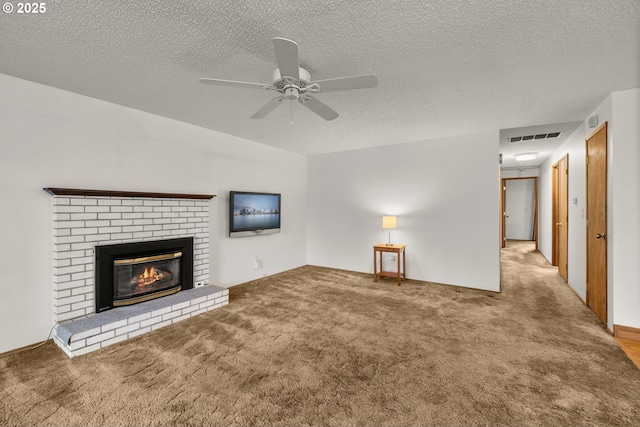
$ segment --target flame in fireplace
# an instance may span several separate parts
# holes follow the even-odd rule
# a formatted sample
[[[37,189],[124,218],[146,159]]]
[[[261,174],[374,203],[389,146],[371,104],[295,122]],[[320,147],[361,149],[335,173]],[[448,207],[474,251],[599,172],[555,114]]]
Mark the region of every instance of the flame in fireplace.
[[[132,279],[132,282],[138,286],[143,287],[151,285],[156,282],[163,280],[166,275],[166,273],[159,270],[152,266],[153,267],[146,267],[142,273]]]

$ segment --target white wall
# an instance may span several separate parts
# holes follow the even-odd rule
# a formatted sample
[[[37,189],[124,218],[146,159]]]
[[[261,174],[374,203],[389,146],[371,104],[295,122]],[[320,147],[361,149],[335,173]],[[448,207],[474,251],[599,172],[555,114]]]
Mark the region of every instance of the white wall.
[[[569,165],[568,196],[568,283],[580,297],[584,301],[586,301],[586,229],[585,212],[586,206],[585,135],[585,124],[576,129],[540,169],[539,188],[539,251],[550,261],[552,257],[552,204],[551,177],[552,165],[568,154]]]
[[[398,228],[391,231],[391,242],[406,244],[407,274],[408,278],[499,291],[499,206],[498,131],[437,139],[375,148],[313,156],[308,159],[308,264],[373,273],[373,244],[387,242],[387,232],[381,228],[381,216],[397,215]]]
[[[46,338],[53,323],[52,268],[52,197],[43,191],[43,187],[54,187],[209,194],[219,195],[211,203],[210,244],[210,277],[213,284],[227,286],[297,267],[306,264],[306,157],[157,116],[4,75],[0,76],[0,236],[0,352],[31,344]],[[279,234],[233,239],[227,238],[228,190],[250,190],[282,193],[283,229]],[[253,270],[252,261],[255,256],[264,258],[264,270]]]
[[[613,189],[613,210],[611,223],[615,226],[611,241],[613,248],[613,324],[640,328],[640,87],[629,90],[612,93],[612,115],[613,119],[612,140],[612,169],[610,173]]]

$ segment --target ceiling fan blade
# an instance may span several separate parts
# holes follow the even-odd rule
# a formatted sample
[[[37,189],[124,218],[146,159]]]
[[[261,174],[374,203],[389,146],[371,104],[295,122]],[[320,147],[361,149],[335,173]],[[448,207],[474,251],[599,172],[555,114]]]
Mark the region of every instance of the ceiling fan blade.
[[[320,80],[312,82],[318,85],[320,93],[344,90],[363,89],[376,87],[378,83],[378,79],[375,75],[371,74],[367,75],[349,77]]]
[[[298,47],[296,42],[286,39],[277,37],[272,39],[276,58],[281,77],[289,76],[297,80],[299,79],[299,70]]]
[[[336,119],[339,115],[338,113],[329,107],[325,104],[313,97],[307,95],[304,97],[300,97],[298,100],[301,104],[308,108],[323,118],[328,121]]]
[[[200,78],[199,81],[204,84],[209,84],[214,85],[234,87],[252,88],[261,89],[269,89],[273,86],[259,83],[243,82],[226,80],[206,78]]]
[[[267,115],[280,105],[282,100],[284,99],[284,95],[271,100],[250,117],[252,119],[259,119],[264,117]]]

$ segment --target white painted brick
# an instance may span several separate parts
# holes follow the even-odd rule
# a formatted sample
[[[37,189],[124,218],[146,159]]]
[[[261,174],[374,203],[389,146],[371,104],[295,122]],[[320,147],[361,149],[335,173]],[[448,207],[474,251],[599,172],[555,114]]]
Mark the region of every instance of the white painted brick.
[[[128,324],[131,324],[139,322],[145,320],[150,319],[151,315],[151,313],[144,313],[137,316],[135,316],[128,318]]]
[[[68,221],[71,219],[71,215],[68,213],[57,213],[55,214],[54,215],[54,221]]]
[[[77,340],[84,340],[84,339],[89,337],[94,336],[100,333],[100,328],[98,327],[76,334],[72,335],[70,339],[70,342],[74,342]]]
[[[177,218],[179,217],[179,213],[175,212],[163,212],[162,215],[163,218]]]
[[[112,330],[107,332],[92,336],[87,338],[87,345],[92,345],[92,344],[107,340],[111,338],[115,337],[115,332]]]
[[[69,244],[54,244],[54,255],[59,252],[66,252],[71,250],[71,245]]]
[[[82,206],[56,206],[54,210],[55,210],[56,213],[79,213],[84,212],[86,208]]]
[[[141,206],[143,205],[143,201],[140,199],[135,199],[130,198],[126,199],[123,199],[122,201],[122,205],[125,206]]]
[[[78,303],[72,304],[71,305],[72,310],[86,309],[95,305],[95,304],[94,300],[86,300]]]
[[[73,221],[77,221],[96,220],[97,218],[97,213],[72,213],[71,216],[71,220]]]
[[[100,220],[86,221],[86,226],[89,227],[105,227],[111,225],[111,221],[106,219],[102,219]]]
[[[85,251],[85,255],[89,254],[92,255],[93,253],[93,249],[95,245],[93,242],[78,242],[80,243],[75,243],[71,244],[71,250],[75,251],[76,250],[81,250]]]
[[[222,291],[218,291],[220,292],[217,292],[207,295],[207,300],[213,300],[223,295]]]
[[[190,223],[199,224],[203,223],[203,219],[198,217],[194,217],[192,218],[188,218],[188,222]]]
[[[54,295],[54,300],[56,304],[56,305],[61,306],[63,305],[76,303],[85,300],[85,296],[83,295],[79,295],[71,296],[63,298],[56,298],[56,295]]]
[[[180,228],[183,229],[191,229],[195,228],[195,225],[192,223],[182,223],[184,224],[180,224]]]
[[[149,231],[147,232],[138,232],[133,234],[133,238],[136,239],[143,239],[148,238],[153,236],[153,232]]]
[[[128,226],[133,225],[133,220],[131,219],[122,219],[118,220],[112,220],[111,222],[111,226]]]
[[[138,329],[140,329],[141,325],[140,323],[133,323],[116,329],[116,335],[120,335],[129,333]],[[125,321],[126,323],[126,318]]]
[[[71,276],[69,275],[67,280],[66,281],[57,283],[54,289],[60,291],[68,289],[77,288],[84,286],[85,286],[85,281],[83,280],[79,280],[71,281]]]
[[[55,315],[64,315],[69,313],[73,313],[71,311],[71,306],[70,304],[64,305],[57,305],[54,298],[54,309],[53,311]]]
[[[72,296],[72,292],[70,289],[62,291],[56,292],[55,291],[54,298],[60,299]]]
[[[78,287],[71,289],[68,290],[69,293],[70,291],[70,295],[77,295],[86,294],[90,293],[94,291],[94,287],[92,286],[81,286],[83,287]]]
[[[162,320],[164,321],[172,319],[181,315],[181,312],[179,311],[172,311],[172,312],[162,315]]]
[[[86,346],[86,341],[87,340],[83,339],[70,344],[66,346],[69,350],[74,351],[82,348]]]
[[[58,260],[54,259],[53,264],[54,268],[58,268],[70,266],[71,264],[71,260],[69,259],[60,259]]]
[[[102,213],[109,212],[110,210],[109,206],[86,206],[84,210],[85,212],[90,213]]]
[[[180,225],[178,224],[164,224],[162,227],[163,230],[173,230],[180,229]]]
[[[199,305],[197,304],[182,309],[182,314],[188,314],[198,310],[199,309]]]
[[[122,201],[121,199],[101,199],[98,201],[98,205],[109,206],[116,206],[121,205]]]
[[[134,207],[134,212],[140,214],[145,213],[154,212],[156,208],[149,206],[138,206]]]
[[[142,217],[142,213],[135,212],[133,213],[122,213],[122,218],[125,219],[141,219]]]
[[[171,310],[174,311],[178,311],[190,306],[190,302],[189,301],[185,301],[171,306]]]
[[[162,201],[161,200],[151,199],[153,200],[146,199],[143,201],[143,205],[146,206],[160,206],[162,205]]]
[[[58,244],[74,243],[81,242],[85,241],[83,236],[66,236],[64,237],[59,237],[55,239],[56,246]]]
[[[118,233],[122,232],[122,227],[114,227],[111,226],[107,227],[101,227],[98,229],[98,233],[102,234],[113,233]]]
[[[145,231],[157,231],[162,230],[162,225],[158,225],[152,224],[154,225],[145,225],[144,228]]]
[[[110,240],[110,235],[108,234],[95,234],[93,235],[86,235],[85,237],[85,241],[88,242],[101,242]]]
[[[97,205],[97,201],[96,199],[86,198],[73,198],[71,199],[70,200],[70,205],[81,206],[86,206]]]
[[[165,321],[152,325],[152,330],[156,330],[161,328],[167,326],[171,325],[171,320],[166,320],[168,321]]]
[[[183,315],[182,315],[173,319],[172,318],[172,323],[176,323],[187,319],[191,317],[191,314],[185,314]]]
[[[77,273],[75,273],[71,275],[71,279],[74,281],[91,278],[93,275],[93,271],[91,270],[92,271],[88,271]]]
[[[207,312],[207,309],[205,308],[194,311],[195,312],[190,313],[192,318],[193,317]]]
[[[147,212],[143,213],[143,218],[148,219],[160,218],[162,217],[162,213],[156,212]]]
[[[184,218],[191,218],[195,217],[195,214],[192,212],[186,211],[182,211],[184,212],[180,212],[179,217]]]
[[[80,221],[55,221],[54,224],[54,228],[62,229],[65,228],[77,228],[84,227],[85,225],[84,221],[78,220]]]
[[[111,212],[117,212],[121,213],[128,212],[133,212],[133,209],[135,209],[131,206],[112,206],[111,208]]]
[[[187,212],[187,208],[182,206],[175,206],[171,208],[172,212]]]
[[[128,336],[129,339],[142,335],[151,331],[151,326],[139,329],[138,329],[129,333]]]
[[[119,328],[123,326],[127,325],[127,319],[124,319],[104,325],[101,328],[101,332],[105,332]]]
[[[70,261],[72,261],[72,265],[88,264],[93,262],[93,257],[84,257],[80,258],[75,258]]]
[[[128,339],[128,335],[120,335],[122,336],[117,336],[111,339],[103,341],[100,343],[101,347],[102,348],[125,340]]]
[[[209,216],[209,212],[207,211],[203,211],[205,212],[196,212],[195,215],[196,217],[201,218],[207,218]]]
[[[55,253],[54,255],[54,259],[80,258],[84,256],[84,250],[79,250],[81,251],[66,251],[64,252],[60,251]]]
[[[225,289],[222,291],[223,295],[227,295],[229,294],[229,290],[227,289]]]
[[[179,230],[171,230],[171,235],[177,238],[178,237],[184,237],[185,234],[186,236],[185,230],[181,229],[177,229]]]
[[[76,228],[71,230],[71,234],[74,235],[88,235],[97,234],[98,232],[96,227],[90,227],[88,228]]]
[[[200,212],[204,209],[202,207],[194,206],[190,207],[188,209],[189,212]]]
[[[66,274],[71,274],[85,271],[84,266],[80,265],[81,266],[72,266],[57,268],[55,274],[61,275]]]
[[[153,231],[153,236],[156,237],[161,237],[168,236],[172,235],[171,230],[160,230],[158,231]]]
[[[131,233],[114,233],[116,234],[111,234],[111,238],[114,240],[122,239],[123,240],[129,239],[133,239],[133,234]]]
[[[165,206],[179,206],[179,201],[176,200],[166,199],[162,201],[162,205]]]
[[[158,323],[162,321],[162,316],[160,315],[156,316],[154,316],[149,319],[141,321],[140,324],[141,327],[144,327],[151,326]]]
[[[142,232],[143,230],[143,226],[123,226],[122,231],[125,232],[129,232],[133,233]]]
[[[200,297],[190,300],[190,304],[193,306],[195,306],[201,303],[206,301],[207,299],[207,297],[205,296],[201,296],[203,297]]]
[[[206,311],[211,311],[221,307],[224,305],[222,303],[218,303],[211,306],[207,307]]]
[[[106,213],[99,213],[98,215],[98,219],[101,220],[108,220],[121,219],[123,214],[121,213],[108,212]]]
[[[215,303],[215,301],[213,300],[209,300],[205,302],[204,302],[199,305],[199,308],[203,309],[206,308],[213,306]]]
[[[164,308],[156,310],[151,312],[151,317],[160,316],[171,312],[171,307],[164,307]]]
[[[217,298],[214,300],[216,304],[221,303],[229,302],[228,301],[228,296],[222,296],[218,298]]]

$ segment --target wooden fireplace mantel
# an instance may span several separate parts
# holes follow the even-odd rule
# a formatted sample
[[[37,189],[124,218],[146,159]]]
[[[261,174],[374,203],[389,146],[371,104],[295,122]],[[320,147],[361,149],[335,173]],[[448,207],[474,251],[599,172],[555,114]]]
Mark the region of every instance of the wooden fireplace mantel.
[[[54,196],[82,196],[105,197],[124,197],[147,198],[160,198],[183,199],[213,199],[217,195],[190,194],[174,193],[141,192],[125,191],[101,190],[79,189],[58,188],[50,187],[45,187],[43,190]]]

